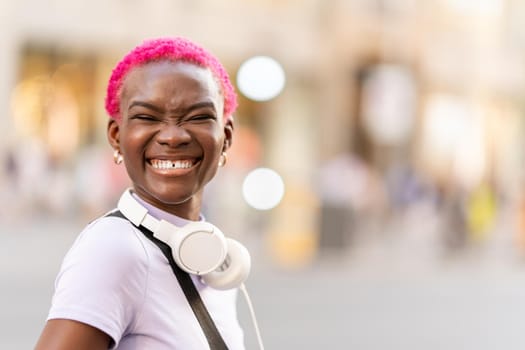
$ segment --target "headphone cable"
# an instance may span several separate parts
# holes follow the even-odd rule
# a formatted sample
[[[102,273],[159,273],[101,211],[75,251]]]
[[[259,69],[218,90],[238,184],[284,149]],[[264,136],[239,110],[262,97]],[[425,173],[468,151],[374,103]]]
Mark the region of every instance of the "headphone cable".
[[[244,296],[247,304],[255,331],[257,338],[258,343],[260,350],[264,350],[262,339],[259,328],[257,322],[253,306],[247,290],[244,283],[242,283],[239,288]]]

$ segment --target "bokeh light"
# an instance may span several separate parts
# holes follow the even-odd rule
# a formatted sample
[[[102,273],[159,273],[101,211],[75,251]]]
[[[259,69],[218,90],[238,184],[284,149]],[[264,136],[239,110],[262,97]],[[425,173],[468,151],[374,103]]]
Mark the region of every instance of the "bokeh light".
[[[244,180],[242,188],[244,198],[249,205],[254,208],[260,210],[268,210],[273,208],[279,204],[284,195],[284,183],[280,175],[272,169],[264,168],[257,168],[249,173]]]
[[[255,56],[245,61],[240,67],[237,74],[237,85],[242,94],[251,99],[257,101],[266,101],[274,98],[281,93],[285,85],[285,73],[281,65],[273,58],[266,56]]]

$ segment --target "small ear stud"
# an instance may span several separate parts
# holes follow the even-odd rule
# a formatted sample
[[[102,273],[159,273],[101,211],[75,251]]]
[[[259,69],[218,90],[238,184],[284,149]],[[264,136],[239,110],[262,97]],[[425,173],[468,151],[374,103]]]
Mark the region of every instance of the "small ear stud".
[[[117,148],[114,152],[113,157],[114,163],[118,165],[122,163],[123,161],[123,157],[119,150]]]
[[[218,166],[220,167],[224,167],[227,162],[227,157],[226,152],[222,152],[219,159]]]

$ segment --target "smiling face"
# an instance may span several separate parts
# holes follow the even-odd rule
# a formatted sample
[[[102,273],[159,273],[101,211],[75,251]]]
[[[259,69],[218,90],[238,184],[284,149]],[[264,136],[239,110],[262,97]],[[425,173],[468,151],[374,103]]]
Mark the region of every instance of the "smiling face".
[[[189,63],[160,61],[146,64],[131,71],[123,82],[120,107],[121,117],[118,121],[111,118],[108,125],[108,138],[113,148],[120,150],[135,192],[143,199],[159,208],[184,218],[197,220],[200,212],[203,188],[215,175],[221,153],[230,147],[233,127],[231,118],[223,118],[223,99],[216,81],[209,70]]]

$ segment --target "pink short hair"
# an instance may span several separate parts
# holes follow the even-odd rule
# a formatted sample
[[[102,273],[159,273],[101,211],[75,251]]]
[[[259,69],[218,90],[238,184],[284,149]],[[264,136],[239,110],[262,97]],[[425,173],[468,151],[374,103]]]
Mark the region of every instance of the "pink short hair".
[[[112,119],[120,119],[120,92],[124,79],[133,68],[141,66],[153,61],[159,61],[163,60],[188,62],[209,69],[217,81],[219,85],[224,98],[224,108],[223,112],[224,118],[232,115],[237,107],[237,97],[228,75],[226,71],[217,58],[203,48],[185,38],[176,37],[174,38],[162,38],[147,40],[128,53],[116,66],[113,70],[108,84],[105,105],[106,110]]]

